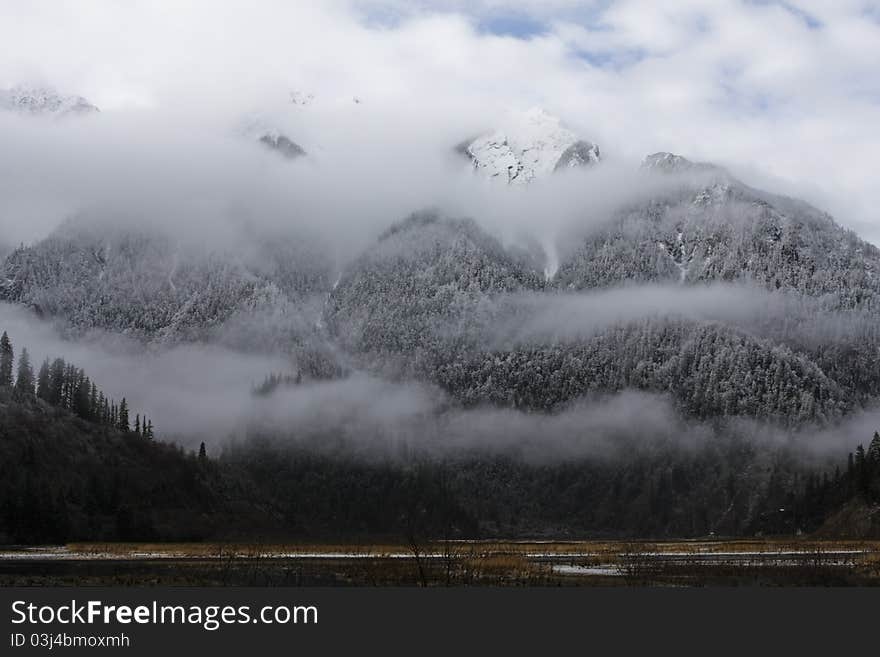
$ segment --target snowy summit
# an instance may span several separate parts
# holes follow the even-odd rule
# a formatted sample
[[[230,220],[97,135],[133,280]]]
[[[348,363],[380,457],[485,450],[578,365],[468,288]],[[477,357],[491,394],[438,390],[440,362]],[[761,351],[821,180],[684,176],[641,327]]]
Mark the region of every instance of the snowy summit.
[[[549,175],[560,169],[590,165],[600,161],[599,148],[595,144],[581,140],[556,117],[539,108],[535,108],[524,112],[510,115],[501,128],[489,134],[483,135],[459,147],[473,162],[475,168],[490,177],[503,180],[510,184],[524,184]]]

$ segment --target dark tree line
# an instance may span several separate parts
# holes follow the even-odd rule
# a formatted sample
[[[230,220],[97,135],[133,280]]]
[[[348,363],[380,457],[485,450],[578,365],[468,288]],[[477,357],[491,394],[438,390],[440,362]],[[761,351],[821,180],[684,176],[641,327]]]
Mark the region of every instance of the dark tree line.
[[[4,331],[0,340],[0,387],[12,390],[17,398],[23,400],[35,398],[57,407],[70,411],[82,419],[116,428],[124,432],[131,432],[148,439],[154,439],[153,421],[137,413],[132,430],[129,406],[125,396],[117,403],[115,399],[105,395],[87,375],[84,370],[68,363],[63,358],[46,359],[35,376],[28,351],[23,348],[18,358],[17,371],[14,378],[15,352],[9,335]]]
[[[259,517],[259,513],[248,507],[245,494],[235,493],[236,504],[243,506],[242,517],[233,517],[229,509],[237,512],[238,507],[218,499],[228,486],[235,488],[234,478],[220,485],[209,463],[159,440],[145,440],[112,426],[82,420],[71,412],[35,399],[26,401],[13,391],[0,386],[0,544],[40,544],[84,540],[196,540],[205,536],[213,526],[228,527],[246,526],[249,516]]]
[[[860,444],[855,451],[848,454],[846,465],[835,467],[834,473],[811,474],[807,477],[800,500],[808,515],[814,518],[825,517],[845,504],[854,500],[858,500],[870,506],[880,504],[880,432],[875,432],[867,450]]]
[[[880,504],[880,434],[866,448],[860,447],[835,472],[811,472],[795,450],[767,448],[722,429],[697,449],[636,436],[621,440],[614,455],[534,464],[512,455],[465,451],[437,459],[412,453],[378,458],[341,457],[335,448],[323,451],[314,445],[254,440],[209,459],[204,442],[196,455],[157,441],[130,439],[128,404],[108,399],[81,370],[60,360],[47,362],[34,377],[25,349],[17,357],[7,335],[0,339],[0,541],[32,543],[74,540],[194,540],[235,535],[326,538],[377,536],[424,540],[447,536],[478,537],[510,535],[652,537],[724,536],[810,532],[818,529],[850,502]],[[136,416],[134,432],[151,434],[151,420]],[[338,435],[317,436],[316,445],[338,445]]]
[[[848,455],[846,463],[819,472],[802,469],[790,470],[775,467],[771,474],[760,504],[762,511],[748,529],[754,533],[782,534],[821,530],[830,535],[878,535],[880,524],[867,523],[860,529],[855,525],[858,512],[854,516],[834,518],[848,509],[863,509],[866,518],[873,516],[871,509],[880,504],[880,432],[875,432],[867,450],[862,444]]]

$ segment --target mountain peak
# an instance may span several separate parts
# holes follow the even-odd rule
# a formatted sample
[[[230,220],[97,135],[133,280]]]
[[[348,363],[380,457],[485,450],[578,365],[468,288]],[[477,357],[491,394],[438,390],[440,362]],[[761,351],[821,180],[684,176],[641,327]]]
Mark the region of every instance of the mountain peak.
[[[503,119],[500,126],[493,132],[485,134],[463,145],[459,150],[470,158],[475,168],[489,177],[503,180],[510,184],[525,184],[549,175],[561,169],[590,165],[600,161],[599,147],[590,142],[579,139],[577,135],[563,125],[559,118],[552,115],[541,108],[533,108],[523,112],[512,113]]]
[[[259,113],[253,113],[243,118],[238,129],[239,133],[246,138],[254,140],[268,149],[290,160],[298,158],[307,154],[304,148],[285,134],[268,119]]]
[[[100,110],[80,95],[63,95],[50,86],[20,84],[6,90],[0,90],[0,108],[32,116],[65,116],[91,114]]]
[[[666,173],[697,172],[721,171],[721,168],[711,163],[695,162],[689,160],[683,156],[667,152],[656,152],[645,157],[641,165],[642,169],[660,171]]]

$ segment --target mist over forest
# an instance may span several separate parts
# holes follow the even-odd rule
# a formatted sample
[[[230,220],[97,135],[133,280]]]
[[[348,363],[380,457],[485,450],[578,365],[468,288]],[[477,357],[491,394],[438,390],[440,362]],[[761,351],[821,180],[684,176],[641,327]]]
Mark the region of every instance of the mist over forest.
[[[304,111],[294,124],[303,143],[320,145],[315,154],[293,162],[267,156],[220,118],[192,125],[179,116],[90,116],[53,123],[10,114],[0,115],[10,140],[4,155],[5,234],[23,245],[26,254],[65,259],[82,248],[93,261],[100,248],[124,258],[111,296],[127,299],[127,313],[150,312],[194,270],[190,294],[200,292],[220,264],[269,281],[264,296],[287,293],[283,309],[263,299],[193,332],[167,330],[163,323],[138,329],[72,313],[84,310],[76,276],[88,274],[88,262],[71,262],[69,287],[41,289],[23,305],[3,304],[3,326],[13,335],[25,335],[36,361],[58,354],[88,364],[96,378],[162,418],[165,435],[188,446],[242,439],[259,418],[260,431],[293,436],[323,429],[367,442],[390,433],[409,442],[500,449],[540,433],[547,453],[583,452],[631,429],[640,412],[616,401],[622,392],[636,409],[644,406],[654,432],[662,436],[700,434],[666,390],[650,389],[634,396],[632,383],[564,396],[536,431],[531,416],[494,410],[493,398],[476,398],[477,408],[450,409],[462,400],[435,378],[396,364],[397,357],[364,360],[342,334],[326,336],[325,318],[332,321],[340,286],[369,259],[404,257],[416,267],[458,229],[444,219],[427,221],[417,234],[398,222],[416,208],[431,208],[427,216],[468,218],[463,231],[508,264],[517,282],[450,305],[420,324],[416,340],[467,341],[476,354],[579,345],[618,327],[660,322],[727,325],[760,339],[782,340],[802,348],[848,347],[877,331],[865,302],[841,315],[828,296],[814,297],[752,280],[682,285],[682,266],[671,253],[675,276],[646,278],[626,273],[608,286],[571,289],[572,268],[580,258],[577,247],[662,198],[668,204],[698,188],[712,189],[727,172],[708,168],[659,175],[615,156],[587,172],[565,171],[523,188],[511,188],[477,177],[450,145],[478,128],[444,121],[440,132],[424,132],[429,117],[400,122],[357,105],[327,111]],[[302,369],[296,358],[318,351],[346,379],[316,380],[255,396],[267,376],[289,376]],[[750,216],[728,203],[715,221],[729,231],[748,233]],[[433,433],[448,432],[448,440],[409,435],[429,415]],[[607,418],[599,427],[587,423],[571,436],[585,407]],[[843,422],[837,409],[808,419],[807,425]],[[834,443],[842,446],[858,437],[841,428]],[[826,440],[800,438],[802,447],[824,449]],[[758,417],[772,436],[779,419]],[[825,435],[822,430],[796,428],[804,435]],[[841,394],[846,413],[858,410]],[[687,216],[669,214],[680,226]],[[218,295],[229,295],[224,279]]]
[[[764,69],[731,33],[697,57],[658,43],[631,61],[633,32],[626,12],[604,8],[602,29],[570,23],[567,14],[528,36],[495,33],[463,8],[395,10],[386,25],[372,3],[340,2],[252,9],[236,2],[227,10],[241,19],[235,57],[206,36],[221,13],[199,2],[184,11],[162,54],[142,60],[134,47],[164,33],[154,9],[131,9],[142,22],[130,45],[93,39],[121,9],[87,16],[76,30],[64,30],[43,2],[21,10],[22,33],[56,35],[29,41],[0,23],[0,35],[18,55],[0,62],[0,330],[7,332],[2,397],[13,457],[36,464],[36,444],[61,474],[70,466],[47,436],[74,436],[86,460],[65,494],[37,466],[1,491],[15,516],[20,488],[46,488],[46,507],[69,516],[71,536],[104,535],[174,532],[138,506],[136,491],[100,478],[109,461],[89,440],[116,451],[141,482],[148,463],[174,463],[162,494],[200,481],[198,504],[273,510],[258,522],[303,532],[340,531],[334,509],[314,518],[286,503],[332,492],[348,501],[356,481],[380,497],[392,488],[403,507],[414,497],[448,500],[456,523],[475,532],[551,532],[571,519],[573,531],[668,534],[816,529],[845,504],[874,499],[880,454],[870,441],[880,425],[880,262],[874,185],[865,182],[876,158],[876,108],[845,80],[877,77],[863,68],[874,27],[790,55],[839,92],[833,106],[782,70],[769,90]],[[785,8],[750,4],[746,19],[784,36],[803,29]],[[853,75],[830,75],[817,54],[831,51]],[[377,531],[392,531],[398,519],[371,507]],[[340,48],[361,55],[343,67],[332,57]],[[97,67],[112,44],[121,64]],[[131,506],[139,519],[108,529]],[[780,520],[771,510],[790,507],[803,512]],[[155,436],[143,433],[146,415],[155,423]],[[36,524],[25,538],[46,537]]]

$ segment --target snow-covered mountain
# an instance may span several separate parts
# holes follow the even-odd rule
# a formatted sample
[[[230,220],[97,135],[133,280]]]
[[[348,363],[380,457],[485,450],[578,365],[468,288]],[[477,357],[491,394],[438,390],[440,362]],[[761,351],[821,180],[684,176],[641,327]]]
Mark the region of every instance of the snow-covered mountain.
[[[418,357],[418,351],[434,339],[438,324],[465,322],[476,307],[497,294],[540,289],[543,284],[542,277],[528,266],[526,259],[505,249],[500,242],[486,233],[472,220],[447,220],[432,212],[415,213],[385,232],[376,243],[347,268],[331,292],[324,314],[327,327],[345,349],[370,357],[402,356],[412,361]]]
[[[693,162],[680,155],[667,152],[658,152],[646,156],[643,161],[641,167],[644,170],[672,173],[715,172],[723,172],[723,170],[713,164],[701,162]]]
[[[91,226],[69,224],[44,241],[8,254],[0,270],[0,300],[22,303],[81,332],[96,328],[128,334],[148,341],[229,340],[251,348],[323,340],[328,334],[349,359],[384,373],[403,363],[406,373],[441,385],[462,401],[548,410],[586,394],[613,392],[629,387],[672,392],[685,411],[696,415],[743,414],[811,420],[832,417],[880,395],[880,252],[808,204],[751,188],[720,167],[662,151],[647,156],[641,166],[651,192],[614,211],[602,222],[592,217],[589,232],[559,235],[558,266],[541,275],[542,260],[532,249],[515,252],[470,220],[418,214],[392,228],[338,277],[327,250],[291,236],[250,235],[228,252],[184,248],[167,237],[142,230],[109,231]],[[658,318],[617,326],[576,344],[537,344],[528,348],[487,346],[480,338],[506,308],[499,304],[508,296],[561,294],[637,284],[688,285],[738,282],[778,295],[786,309],[751,325]],[[592,166],[600,160],[599,149],[543,110],[535,109],[500,120],[496,131],[466,142],[459,149],[480,173],[510,185],[525,185],[567,168]],[[289,159],[306,156],[306,149],[293,139],[304,112],[321,112],[323,104],[308,94],[291,94],[278,115],[253,115],[241,129],[241,135]],[[52,100],[45,94],[16,92],[13,108],[30,113],[93,111],[84,99]],[[707,380],[726,392],[704,395]]]
[[[790,333],[784,312],[767,319],[767,326],[746,326],[732,322],[705,321],[675,314],[625,320],[574,341],[499,342],[505,326],[518,326],[546,301],[559,300],[561,280],[544,281],[540,274],[473,223],[430,215],[416,215],[390,229],[374,246],[343,273],[325,308],[326,325],[339,344],[360,365],[382,373],[425,379],[442,387],[463,404],[490,404],[542,411],[557,409],[584,395],[613,393],[629,387],[672,395],[683,413],[700,417],[743,415],[774,419],[788,424],[834,417],[852,408],[853,400],[879,389],[880,373],[870,362],[880,336],[843,347],[848,354],[861,345],[843,368],[822,368],[828,361],[841,358],[815,349],[816,332],[809,328],[797,335]],[[851,367],[854,358],[864,360],[867,367]],[[633,253],[640,254],[638,242],[632,244]]]
[[[671,282],[690,283],[742,280],[773,290],[786,289],[823,298],[830,309],[862,308],[880,312],[880,250],[838,225],[829,215],[804,202],[755,189],[738,180],[722,168],[708,163],[694,163],[681,156],[660,152],[647,158],[644,167],[658,175],[682,174],[665,191],[644,202],[622,207],[601,228],[591,231],[574,250],[564,254],[556,282],[563,288],[582,289],[633,282]],[[577,243],[569,237],[566,243]]]
[[[804,202],[748,187],[719,166],[658,152],[645,159],[646,175],[671,176],[649,199],[626,205],[584,236],[566,235],[566,242],[575,246],[564,253],[559,271],[545,282],[533,262],[505,249],[473,223],[419,215],[396,226],[343,274],[326,308],[327,324],[339,343],[366,366],[385,368],[397,362],[407,374],[435,382],[462,401],[547,410],[585,394],[612,392],[631,387],[673,394],[683,412],[699,416],[748,415],[792,424],[832,418],[878,398],[880,388],[880,251]],[[634,284],[669,285],[738,284],[766,289],[769,306],[759,316],[728,321],[703,321],[671,314],[624,323],[576,342],[504,346],[484,340],[501,326],[522,320],[505,299],[520,294],[551,296]]]
[[[458,150],[470,158],[475,168],[487,176],[512,184],[525,184],[549,175],[561,169],[592,165],[599,161],[600,153],[597,145],[580,139],[557,118],[538,107],[525,112],[508,114],[498,129],[459,146]]]
[[[25,115],[63,117],[91,114],[99,111],[97,107],[81,96],[61,94],[52,87],[41,85],[18,85],[9,89],[0,89],[0,109],[16,112]]]
[[[94,329],[110,331],[148,342],[221,341],[236,347],[258,349],[289,348],[310,338],[315,329],[321,305],[332,280],[333,261],[317,242],[304,236],[259,232],[243,226],[234,243],[225,248],[181,242],[160,230],[147,227],[117,226],[79,216],[65,223],[46,239],[8,254],[0,269],[0,300],[24,304],[45,317],[55,319],[75,333],[87,333]]]

